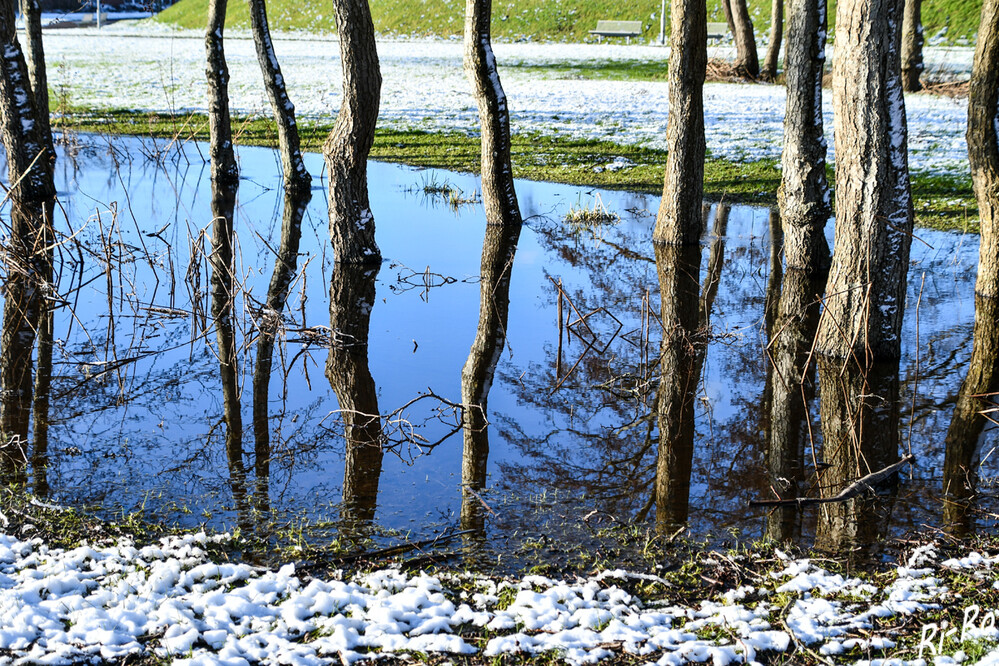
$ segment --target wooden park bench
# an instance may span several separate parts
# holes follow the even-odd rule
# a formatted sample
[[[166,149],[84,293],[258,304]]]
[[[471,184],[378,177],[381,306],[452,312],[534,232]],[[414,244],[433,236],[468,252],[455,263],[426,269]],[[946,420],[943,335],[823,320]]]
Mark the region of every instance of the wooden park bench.
[[[707,39],[709,40],[713,39],[720,40],[729,35],[729,25],[725,22],[709,22],[706,24],[707,28]]]
[[[98,23],[98,17],[96,13],[82,13],[79,22],[80,25],[94,25]],[[106,23],[108,15],[107,12],[100,12],[100,23]]]
[[[590,34],[602,37],[625,37],[630,44],[630,37],[642,36],[643,31],[643,25],[642,21],[627,21],[605,20],[599,20],[595,30],[589,31]]]

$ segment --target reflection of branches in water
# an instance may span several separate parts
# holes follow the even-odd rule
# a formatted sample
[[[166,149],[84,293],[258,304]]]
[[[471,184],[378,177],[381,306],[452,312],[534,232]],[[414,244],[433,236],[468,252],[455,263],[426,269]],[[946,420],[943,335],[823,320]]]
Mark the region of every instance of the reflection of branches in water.
[[[339,409],[332,412],[320,421],[319,426],[327,431],[342,436],[349,422],[355,420],[380,421],[382,425],[379,440],[382,450],[393,453],[401,459],[411,463],[416,457],[429,453],[462,430],[462,405],[446,399],[428,388],[426,393],[421,393],[401,406],[385,414],[370,414],[354,410]],[[428,429],[436,424],[444,425],[448,430],[444,435],[431,440],[421,435],[421,430]],[[427,400],[431,403],[426,415],[416,420],[409,412],[410,408]]]
[[[395,293],[404,293],[416,289],[420,290],[420,298],[425,302],[429,302],[430,290],[459,282],[456,278],[432,272],[428,266],[422,271],[418,272],[398,263],[391,263],[390,269],[400,268],[397,278],[397,283],[388,287]]]
[[[644,247],[648,240],[637,228],[624,223],[608,231],[598,243],[563,233],[555,226],[541,228],[538,238],[551,254],[565,259],[578,269],[571,284],[564,277],[548,276],[553,287],[550,311],[557,311],[560,292],[575,305],[575,311],[563,299],[562,326],[602,307],[615,317],[587,317],[593,336],[580,321],[567,349],[563,336],[563,354],[569,358],[555,380],[551,377],[561,368],[555,335],[546,362],[502,370],[505,383],[521,402],[542,416],[540,424],[524,425],[521,418],[509,415],[495,417],[502,435],[516,447],[524,464],[502,464],[502,489],[519,494],[533,487],[559,487],[618,516],[639,515],[648,502],[659,440],[652,405],[658,383],[660,320],[658,294],[648,288],[657,282],[649,270],[655,260],[636,252],[621,254],[614,247]],[[729,329],[721,316],[743,312],[744,301],[762,303],[763,284],[755,279],[756,261],[771,257],[739,246],[726,253],[727,217],[724,205],[716,217],[705,268],[707,276],[694,298],[698,347],[726,348],[719,358],[734,365],[733,378],[741,387],[764,375],[764,357],[761,348],[748,342],[743,331]],[[708,445],[698,448],[692,471],[700,497],[711,496],[710,506],[698,505],[697,518],[703,524],[721,517],[724,525],[739,519],[732,512],[734,497],[747,492],[746,480],[756,478],[759,428],[743,419],[730,419],[719,428],[714,425]],[[603,357],[589,351],[555,393],[551,389],[595,338],[602,348],[618,329],[618,321],[624,325]],[[697,393],[692,417],[701,420],[713,407],[705,388],[699,373],[691,388]],[[728,410],[741,398],[723,384],[721,393]],[[759,410],[761,405],[749,395],[745,409]]]

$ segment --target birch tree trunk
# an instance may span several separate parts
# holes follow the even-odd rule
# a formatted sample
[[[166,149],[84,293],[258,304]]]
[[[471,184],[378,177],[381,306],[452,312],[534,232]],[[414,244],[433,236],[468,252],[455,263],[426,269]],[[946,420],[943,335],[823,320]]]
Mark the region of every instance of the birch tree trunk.
[[[375,222],[370,210],[367,179],[367,159],[373,143],[380,101],[381,77],[371,15],[367,0],[334,0],[333,5],[338,32],[343,73],[343,100],[333,128],[324,145],[324,152],[329,173],[329,227],[336,262],[377,264],[381,257],[375,238]]]
[[[784,27],[784,7],[783,0],[772,0],[771,24],[770,37],[761,72],[760,78],[767,81],[773,81],[777,78],[779,55]]]
[[[492,0],[467,0],[464,33],[464,70],[471,84],[478,105],[481,129],[481,172],[483,200],[488,224],[520,224],[522,220],[514,186],[511,159],[511,140],[507,99],[498,74],[495,57],[492,50],[490,27]]]
[[[703,101],[703,88],[707,59],[706,7],[703,0],[672,0],[669,69],[669,114],[667,126],[668,155],[663,192],[653,235],[654,243],[679,246],[699,243],[702,230],[701,212],[703,185],[705,147]]]
[[[288,95],[269,29],[265,0],[248,0],[250,20],[258,61],[260,65],[265,87],[276,120],[280,150],[282,158],[286,188],[297,191],[310,189],[311,178],[305,166],[300,147],[300,141],[295,114],[295,108]]]
[[[238,168],[236,163],[232,138],[228,91],[229,74],[224,53],[224,26],[226,14],[227,0],[210,0],[208,8],[208,23],[206,35],[207,68],[206,73],[208,82],[209,98],[208,110],[209,115],[211,172],[213,181],[220,183],[232,183],[238,181]]]
[[[817,349],[821,354],[861,359],[898,358],[913,219],[907,157],[907,132],[899,60],[902,0],[842,0],[837,7],[836,35],[837,53],[833,73],[836,155],[836,227],[834,252],[823,317],[819,327]]]
[[[759,78],[760,70],[754,31],[747,5],[745,0],[731,0],[732,21],[735,29],[733,33],[737,53],[734,65],[737,73],[741,76],[751,79]]]
[[[829,264],[829,248],[823,231],[830,214],[830,194],[826,176],[827,145],[824,136],[822,109],[822,80],[825,60],[826,0],[789,0],[787,42],[785,50],[785,73],[787,96],[782,157],[782,181],[778,196],[784,233],[784,250],[787,267],[804,271],[813,275],[826,270]]]
[[[969,92],[967,140],[973,184],[979,208],[980,224],[980,256],[976,288],[977,295],[999,299],[999,136],[996,131],[999,120],[999,0],[984,0]]]
[[[904,0],[904,5],[901,65],[903,89],[907,92],[915,92],[922,89],[920,78],[924,70],[923,54],[924,36],[921,20],[921,8],[922,0]]]

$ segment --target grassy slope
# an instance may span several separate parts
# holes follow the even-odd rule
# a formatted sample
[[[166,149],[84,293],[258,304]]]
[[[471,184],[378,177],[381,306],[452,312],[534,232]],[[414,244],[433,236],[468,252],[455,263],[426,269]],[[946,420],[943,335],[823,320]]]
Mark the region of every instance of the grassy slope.
[[[496,0],[493,4],[493,31],[496,38],[510,40],[523,39],[561,41],[582,41],[590,38],[588,33],[599,19],[643,20],[647,38],[652,39],[658,35],[660,2],[656,0]],[[370,0],[375,27],[381,33],[446,37],[461,34],[465,0]],[[926,35],[931,36],[948,26],[947,37],[951,40],[967,39],[977,31],[982,0],[923,0],[922,13]],[[283,30],[332,31],[333,27],[332,11],[328,0],[268,0],[268,10],[272,28]],[[158,16],[160,21],[188,28],[204,28],[208,0],[181,0]],[[757,33],[762,36],[770,29],[770,0],[748,0]],[[229,3],[228,25],[235,27],[248,27],[247,3]],[[718,0],[708,0],[708,21],[724,21]],[[830,0],[830,17],[834,16],[835,0]]]

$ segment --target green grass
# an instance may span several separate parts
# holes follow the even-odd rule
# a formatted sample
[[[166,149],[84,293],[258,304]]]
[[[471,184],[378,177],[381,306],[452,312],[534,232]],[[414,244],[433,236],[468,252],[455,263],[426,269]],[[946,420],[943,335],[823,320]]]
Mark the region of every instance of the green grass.
[[[579,140],[530,134],[514,135],[511,154],[516,178],[657,194],[662,191],[667,151],[591,140]],[[377,131],[371,159],[462,172],[479,172],[480,138],[462,133],[434,133],[385,129]],[[180,116],[142,113],[127,110],[109,111],[76,108],[55,120],[56,129],[173,138],[183,141],[207,139],[207,117],[196,114]],[[977,210],[969,176],[931,176],[915,173],[911,182],[918,224],[926,228],[978,231]],[[745,162],[708,158],[705,163],[705,198],[716,201],[774,206],[780,181],[779,161],[775,159]],[[234,119],[233,128],[237,143],[273,147],[277,145],[273,123],[268,117]],[[331,124],[305,121],[300,123],[303,149],[319,152],[331,128]],[[593,170],[623,157],[634,164],[618,170]],[[835,178],[830,168],[830,181]]]
[[[643,40],[654,40],[658,38],[660,2],[656,0],[497,0],[493,5],[493,36],[501,40],[567,41],[595,41],[588,33],[600,19],[643,21]],[[462,34],[465,0],[369,0],[376,31],[383,34],[446,37]],[[947,39],[953,42],[968,39],[977,31],[982,0],[923,0],[922,11],[925,34],[931,37],[947,26]],[[273,29],[330,32],[335,29],[331,6],[328,0],[269,0],[268,5],[269,20]],[[207,0],[183,0],[160,13],[158,20],[185,28],[204,28],[207,13]],[[770,20],[770,0],[749,0],[748,5],[757,35],[768,35]],[[248,11],[246,3],[228,3],[228,26],[248,27]],[[725,21],[718,0],[708,0],[708,21]],[[831,28],[835,17],[835,0],[830,0],[829,15]]]
[[[665,59],[660,62],[652,62],[645,60],[604,60],[582,63],[569,62],[547,65],[539,65],[520,62],[504,62],[504,69],[510,68],[531,74],[538,78],[565,79],[648,81],[666,81],[668,77],[668,63]]]

